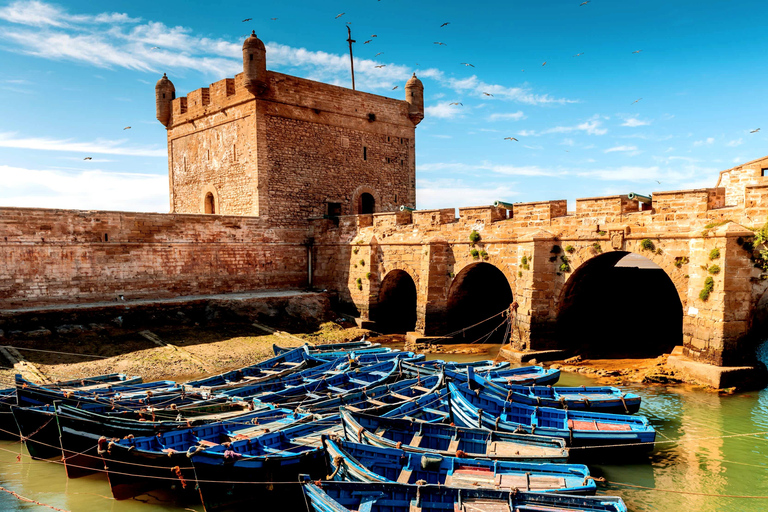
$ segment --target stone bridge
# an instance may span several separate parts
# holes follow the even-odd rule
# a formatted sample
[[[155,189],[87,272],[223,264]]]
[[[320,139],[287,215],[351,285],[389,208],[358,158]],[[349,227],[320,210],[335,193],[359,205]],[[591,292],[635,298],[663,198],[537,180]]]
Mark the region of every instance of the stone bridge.
[[[565,200],[509,204],[507,208],[473,207],[454,209],[407,211],[315,219],[311,227],[315,284],[338,292],[341,301],[354,307],[361,319],[376,322],[379,330],[397,332],[413,331],[433,337],[457,332],[456,341],[473,342],[499,325],[493,336],[500,340],[504,327],[501,315],[473,329],[464,329],[508,308],[513,300],[519,304],[512,328],[513,346],[519,350],[557,349],[657,355],[680,345],[691,360],[722,366],[738,365],[751,358],[754,338],[762,334],[768,285],[758,250],[754,248],[755,229],[763,226],[768,215],[768,184],[762,177],[767,158],[722,173],[716,188],[653,193],[651,203],[641,203],[624,195],[579,199],[570,213]]]

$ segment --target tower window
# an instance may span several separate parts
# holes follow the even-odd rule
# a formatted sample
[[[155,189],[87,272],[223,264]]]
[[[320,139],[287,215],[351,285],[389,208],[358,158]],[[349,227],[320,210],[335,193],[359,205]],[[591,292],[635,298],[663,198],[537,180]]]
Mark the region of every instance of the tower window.
[[[204,209],[206,214],[216,214],[216,209],[215,200],[212,193],[206,193],[204,204]]]
[[[330,217],[337,217],[341,215],[341,203],[335,202],[328,202],[327,205],[327,211],[328,211],[327,215]]]
[[[768,171],[768,168],[765,168],[761,169],[761,176],[764,177],[768,174],[765,173]]]
[[[253,61],[253,54],[249,54],[249,60],[252,61]]]
[[[367,160],[367,147],[364,146],[363,149],[363,160]]]

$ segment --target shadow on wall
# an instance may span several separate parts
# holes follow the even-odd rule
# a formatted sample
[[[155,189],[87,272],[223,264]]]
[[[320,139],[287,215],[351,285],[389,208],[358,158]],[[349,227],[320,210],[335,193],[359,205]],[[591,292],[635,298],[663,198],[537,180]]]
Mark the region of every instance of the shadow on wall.
[[[594,257],[575,271],[566,284],[561,295],[556,334],[558,347],[583,356],[594,357],[655,357],[671,351],[673,347],[683,343],[683,313],[682,304],[674,284],[665,271],[644,257],[626,252],[618,251]]]
[[[456,343],[471,343],[475,342],[502,343],[506,331],[505,318],[498,316],[487,321],[483,321],[502,311],[508,309],[514,298],[508,280],[501,270],[489,263],[481,262],[466,266],[454,279],[449,291],[446,313],[447,317],[446,326],[449,333],[465,329],[463,333],[453,336]]]

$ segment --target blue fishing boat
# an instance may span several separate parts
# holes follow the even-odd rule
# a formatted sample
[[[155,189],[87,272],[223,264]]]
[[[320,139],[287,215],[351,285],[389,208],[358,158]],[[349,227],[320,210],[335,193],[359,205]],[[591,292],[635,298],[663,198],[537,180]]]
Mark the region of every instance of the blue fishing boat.
[[[501,385],[475,372],[468,368],[465,376],[447,369],[446,374],[457,381],[471,380],[483,387],[485,391],[494,393],[508,401],[535,406],[562,408],[573,410],[588,410],[598,412],[620,413],[631,414],[638,412],[641,402],[641,397],[635,393],[624,392],[618,388],[605,386],[595,387],[570,387]]]
[[[382,414],[381,417],[407,419],[411,421],[415,421],[433,423],[442,423],[449,424],[453,422],[451,416],[449,394],[448,388],[445,386],[432,394],[426,394],[419,397],[412,401],[404,402],[397,407]]]
[[[294,349],[285,351],[274,357],[258,363],[212,376],[185,382],[185,386],[191,388],[203,388],[213,391],[257,383],[266,380],[277,379],[289,374],[319,365],[323,362],[309,356],[302,346]]]
[[[308,344],[308,343],[299,348],[304,348],[307,353],[338,352],[347,352],[362,349],[380,348],[380,343],[372,343],[364,339],[348,342],[332,343],[312,345]],[[273,344],[273,352],[276,355],[292,350],[291,348],[286,348]]]
[[[559,369],[548,369],[538,366],[531,366],[511,368],[507,362],[505,367],[501,362],[494,365],[492,361],[481,361],[473,363],[454,363],[439,361],[425,361],[414,363],[403,363],[403,369],[407,372],[425,374],[433,374],[441,371],[452,372],[452,377],[459,380],[467,380],[465,372],[469,369],[489,380],[499,385],[505,386],[510,385],[551,385],[559,381],[560,373]]]
[[[573,464],[531,463],[475,459],[413,453],[397,449],[384,448],[325,437],[324,439],[332,480],[414,484],[418,482],[455,487],[478,487],[494,489],[515,489],[540,492],[556,492],[569,494],[592,495],[596,493],[596,485],[586,466]]]
[[[402,449],[409,452],[484,459],[535,462],[567,462],[568,454],[564,441],[541,436],[496,432],[481,429],[412,421],[404,419],[387,418],[361,413],[355,413],[343,407],[339,407],[345,438],[350,441],[382,447]]]
[[[363,411],[379,414],[395,408],[405,403],[413,402],[424,396],[432,396],[444,386],[442,375],[413,379],[403,380],[353,392],[338,395],[332,398],[318,402],[302,404],[297,410],[316,413],[326,413],[338,411],[338,407],[343,405],[348,409],[356,412]]]
[[[280,504],[283,510],[301,510],[305,506],[302,493],[299,487],[299,474],[308,473],[314,478],[321,478],[326,475],[325,452],[322,446],[321,435],[339,431],[339,417],[335,416],[289,427],[276,432],[266,433],[255,438],[236,440],[226,444],[196,449],[189,453],[196,477],[196,481],[206,512],[211,512],[227,507],[258,509],[258,503]]]
[[[573,496],[563,494],[500,490],[481,488],[462,488],[433,485],[420,486],[394,483],[326,482],[312,483],[312,479],[304,478],[303,490],[314,512],[345,512],[354,511],[377,512],[413,512],[417,511],[432,512],[440,511],[477,512],[568,512],[572,511],[593,512],[627,512],[627,508],[621,498],[606,496]]]
[[[341,357],[347,357],[361,364],[365,362],[369,363],[378,362],[382,362],[394,359],[400,359],[404,361],[413,362],[423,361],[427,357],[423,354],[419,354],[409,351],[405,351],[386,349],[388,351],[379,351],[359,352],[355,351],[349,352],[334,352],[313,354],[308,356],[316,359],[329,361]]]
[[[276,431],[301,421],[311,419],[306,415],[294,413],[290,410],[270,408],[243,414],[235,418],[194,427],[173,430],[148,436],[127,435],[122,438],[103,436],[95,424],[87,426],[93,431],[78,430],[71,426],[60,425],[61,444],[68,477],[74,478],[98,471],[106,470],[113,496],[117,500],[128,499],[149,490],[157,488],[173,488],[182,492],[197,494],[194,490],[194,484],[189,486],[181,485],[180,481],[194,481],[194,474],[186,453],[199,446],[208,447],[242,438],[255,437],[264,433]],[[171,470],[179,466],[178,472]]]
[[[623,445],[639,450],[651,450],[656,433],[645,417],[567,410],[544,407],[535,407],[507,401],[494,394],[477,389],[477,392],[464,383],[449,382],[451,408],[454,420],[458,425],[487,428],[494,431],[513,432],[526,432],[566,440],[570,446],[585,447],[596,447],[603,446],[613,448]],[[580,450],[580,455],[586,455],[587,450]]]
[[[335,396],[373,387],[395,380],[398,376],[399,366],[398,360],[356,368],[352,368],[340,373],[326,373],[322,375],[313,375],[296,380],[292,379],[282,379],[276,383],[271,381],[255,385],[224,391],[227,396],[235,396],[249,399],[254,398],[264,403],[271,403],[297,406],[301,404],[308,406]]]

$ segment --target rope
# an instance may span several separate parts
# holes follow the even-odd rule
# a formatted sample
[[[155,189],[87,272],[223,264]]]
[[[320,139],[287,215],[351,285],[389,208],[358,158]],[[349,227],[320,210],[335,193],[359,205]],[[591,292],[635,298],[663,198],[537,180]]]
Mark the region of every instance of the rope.
[[[26,348],[11,346],[5,346],[8,348],[12,348],[18,350],[30,351],[39,352],[49,353],[63,355],[73,355],[75,356],[86,357],[104,359],[108,359],[115,356],[100,356],[96,355],[65,352],[56,351],[39,349]]]
[[[29,503],[32,503],[37,505],[46,507],[50,509],[55,510],[59,512],[70,512],[63,509],[34,500],[23,496],[15,492],[0,486],[0,490],[1,490],[15,497],[21,501]]]

